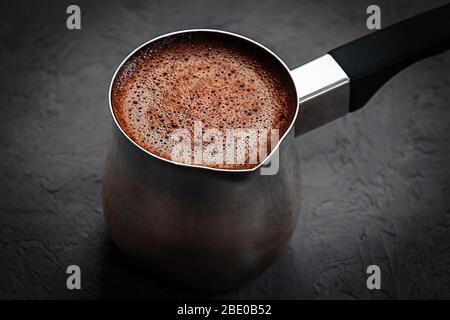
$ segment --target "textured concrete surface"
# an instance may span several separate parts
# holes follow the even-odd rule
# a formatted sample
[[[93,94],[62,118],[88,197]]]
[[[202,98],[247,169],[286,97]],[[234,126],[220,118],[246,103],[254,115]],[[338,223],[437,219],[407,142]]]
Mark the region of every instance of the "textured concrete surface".
[[[450,298],[450,143],[450,53],[421,62],[399,74],[376,95],[364,109],[298,139],[297,143],[302,163],[302,211],[293,239],[278,262],[265,272],[234,290],[208,294],[167,287],[153,275],[140,272],[128,265],[112,244],[101,212],[100,193],[103,164],[111,127],[107,104],[107,91],[112,72],[129,51],[154,36],[178,29],[196,27],[213,27],[241,33],[261,42],[274,50],[293,68],[339,45],[369,32],[365,27],[365,8],[374,2],[381,6],[383,26],[442,4],[447,1],[282,1],[125,1],[119,2],[69,1],[2,1],[0,5],[0,270],[0,298],[175,298],[188,297],[276,299],[323,298]],[[68,31],[65,26],[65,8],[73,2],[82,7],[82,31]],[[82,291],[68,291],[65,286],[66,279],[65,268],[71,264],[78,264],[82,270]],[[367,291],[365,269],[372,264],[379,264],[382,272],[382,291]]]

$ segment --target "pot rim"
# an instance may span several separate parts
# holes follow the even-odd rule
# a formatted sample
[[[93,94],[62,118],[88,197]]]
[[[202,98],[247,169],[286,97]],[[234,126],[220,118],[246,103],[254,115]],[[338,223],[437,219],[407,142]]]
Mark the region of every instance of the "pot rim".
[[[110,82],[108,97],[110,113],[116,126],[127,139],[130,142],[145,153],[155,158],[175,165],[222,172],[252,172],[257,170],[266,163],[268,162],[273,154],[278,151],[282,142],[292,130],[297,119],[299,111],[299,100],[296,86],[290,70],[281,58],[265,46],[249,38],[232,32],[215,29],[200,28],[198,29],[186,29],[163,34],[151,39],[140,45],[125,57],[116,69]],[[149,151],[141,146],[128,136],[128,135],[118,122],[112,106],[112,93],[114,81],[116,78],[117,74],[124,64],[136,53],[152,42],[168,37],[179,34],[188,33],[192,33],[195,32],[204,32],[219,33],[239,38],[259,47],[273,56],[284,68],[295,90],[296,108],[295,113],[290,125],[268,156],[256,166],[248,169],[227,169],[211,167],[205,165],[189,164],[167,159]]]

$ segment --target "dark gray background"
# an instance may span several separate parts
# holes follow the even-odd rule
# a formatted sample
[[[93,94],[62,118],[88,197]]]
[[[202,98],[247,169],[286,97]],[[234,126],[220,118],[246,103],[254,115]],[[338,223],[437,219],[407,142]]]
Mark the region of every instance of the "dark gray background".
[[[202,293],[168,287],[154,275],[141,273],[127,264],[112,244],[101,211],[100,194],[103,163],[111,131],[107,100],[109,81],[117,65],[135,47],[157,35],[184,28],[211,27],[240,33],[263,43],[282,57],[290,67],[295,67],[344,43],[370,32],[365,26],[367,5],[375,3],[381,6],[383,27],[441,4],[447,1],[330,1],[119,1],[15,1],[1,1],[0,11],[0,298],[177,298],[188,297],[278,299],[319,298],[450,298],[450,147],[449,143],[450,123],[450,53],[421,62],[403,72],[382,88],[364,109],[297,139],[296,146],[301,154],[302,178],[302,210],[294,236],[278,262],[265,272],[234,290],[216,293]],[[66,30],[66,6],[73,3],[80,5],[82,12],[82,31]],[[66,266],[77,263],[82,269],[82,291],[66,290]],[[382,269],[382,291],[369,291],[366,287],[366,267],[377,263]]]

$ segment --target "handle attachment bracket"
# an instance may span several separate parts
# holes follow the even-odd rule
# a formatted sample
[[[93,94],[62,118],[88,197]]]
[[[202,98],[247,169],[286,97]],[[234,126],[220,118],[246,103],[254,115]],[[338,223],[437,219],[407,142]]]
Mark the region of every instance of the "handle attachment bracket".
[[[350,94],[350,82],[349,78],[340,66],[331,55],[327,54],[322,56],[294,69],[291,72],[297,91],[300,102],[300,110],[295,125],[295,137],[303,134],[345,115],[349,112]]]

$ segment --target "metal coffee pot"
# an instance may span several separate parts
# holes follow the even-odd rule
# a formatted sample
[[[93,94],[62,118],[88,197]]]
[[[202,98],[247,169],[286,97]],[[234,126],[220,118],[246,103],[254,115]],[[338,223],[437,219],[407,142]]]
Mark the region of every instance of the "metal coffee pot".
[[[427,57],[444,52],[450,48],[450,29],[448,23],[450,16],[450,6],[446,5],[368,35],[336,49],[293,70],[289,70],[280,58],[260,44],[243,36],[224,31],[201,29],[186,30],[162,35],[140,46],[125,59],[114,74],[113,81],[121,67],[133,54],[155,42],[164,41],[181,34],[207,33],[243,42],[271,58],[274,64],[285,70],[292,90],[297,93],[296,115],[290,126],[266,160],[251,170],[226,170],[178,163],[161,158],[137,145],[120,126],[112,109],[110,88],[110,109],[113,121],[113,138],[107,158],[103,186],[103,210],[114,240],[119,249],[138,265],[176,284],[205,289],[223,289],[233,287],[264,269],[274,262],[288,242],[295,228],[300,208],[300,176],[299,159],[294,143],[295,137],[361,108],[382,85],[398,72],[413,63]],[[276,174],[264,174],[272,165],[277,167]]]

